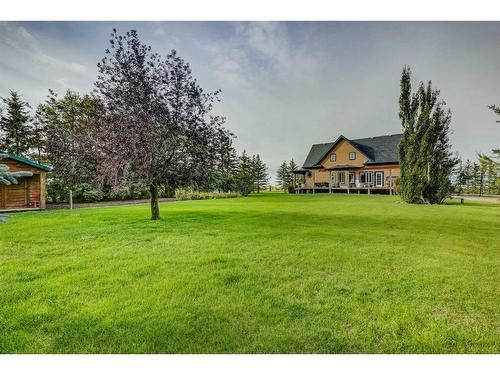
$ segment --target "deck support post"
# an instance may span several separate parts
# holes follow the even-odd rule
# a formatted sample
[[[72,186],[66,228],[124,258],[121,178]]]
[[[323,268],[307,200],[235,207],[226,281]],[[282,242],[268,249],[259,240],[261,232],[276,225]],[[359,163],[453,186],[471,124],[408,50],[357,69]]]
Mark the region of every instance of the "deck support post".
[[[390,195],[393,195],[392,180],[392,169],[389,170],[390,177],[389,175],[390,181],[389,179],[390,183],[389,182],[390,189]]]
[[[73,210],[73,193],[71,189],[69,192],[69,202],[70,210]]]

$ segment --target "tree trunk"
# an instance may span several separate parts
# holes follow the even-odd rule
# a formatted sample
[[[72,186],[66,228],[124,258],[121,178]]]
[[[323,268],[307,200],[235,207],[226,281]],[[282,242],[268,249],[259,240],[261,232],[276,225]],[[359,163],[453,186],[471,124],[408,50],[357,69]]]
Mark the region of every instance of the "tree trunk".
[[[73,192],[71,189],[69,192],[69,204],[70,210],[73,210]]]
[[[150,185],[151,205],[151,220],[159,220],[160,218],[159,206],[158,201],[158,187],[155,185]]]

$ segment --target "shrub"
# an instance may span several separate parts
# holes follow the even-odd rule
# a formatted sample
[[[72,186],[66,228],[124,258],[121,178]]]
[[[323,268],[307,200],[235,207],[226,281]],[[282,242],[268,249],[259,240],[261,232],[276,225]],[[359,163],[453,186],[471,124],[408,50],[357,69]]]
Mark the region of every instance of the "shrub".
[[[175,198],[178,200],[197,200],[216,199],[235,198],[242,196],[238,193],[233,193],[203,192],[197,191],[190,189],[179,189],[175,191]]]

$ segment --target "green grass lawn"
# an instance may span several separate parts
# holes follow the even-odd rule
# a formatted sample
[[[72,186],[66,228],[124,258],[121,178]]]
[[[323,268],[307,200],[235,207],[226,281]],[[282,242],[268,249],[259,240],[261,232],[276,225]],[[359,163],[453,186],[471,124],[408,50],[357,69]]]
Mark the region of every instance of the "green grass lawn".
[[[0,225],[0,352],[7,353],[161,353],[467,353],[500,352],[500,205],[474,203],[437,206],[406,205],[389,196],[265,194],[246,198],[206,201],[183,201],[161,205],[162,221],[150,222],[148,205],[12,214],[7,222]]]

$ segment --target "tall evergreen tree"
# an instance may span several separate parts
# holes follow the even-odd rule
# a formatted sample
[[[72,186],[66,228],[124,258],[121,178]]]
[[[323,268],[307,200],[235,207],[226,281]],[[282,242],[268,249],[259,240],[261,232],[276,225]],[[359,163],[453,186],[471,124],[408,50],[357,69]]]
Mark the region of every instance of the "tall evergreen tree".
[[[4,112],[0,118],[0,149],[6,152],[28,157],[28,152],[30,149],[33,138],[33,133],[31,123],[31,118],[29,112],[29,104],[21,99],[20,95],[16,91],[10,90],[10,96],[6,98],[2,98],[5,108]]]
[[[220,191],[227,192],[234,189],[234,177],[238,169],[238,158],[236,150],[233,144],[233,137],[235,136],[224,129],[219,129],[217,139],[217,145],[216,150],[217,158],[216,169],[214,172],[215,187]]]
[[[439,91],[433,89],[430,80],[426,86],[421,82],[417,92],[412,94],[411,89],[411,72],[409,66],[404,66],[401,81],[401,92],[399,100],[400,108],[399,115],[403,129],[403,137],[399,147],[399,154],[401,171],[400,188],[402,199],[409,203],[442,203],[451,191],[451,182],[450,177],[453,170],[458,161],[452,154],[450,150],[449,136],[451,117],[451,112],[444,109],[445,101],[439,101]]]
[[[249,195],[253,189],[255,179],[252,162],[251,158],[247,154],[245,149],[240,157],[239,156],[238,170],[235,176],[235,185],[238,192],[245,196]]]
[[[290,183],[290,186],[294,188],[296,187],[295,184],[295,177],[294,170],[295,172],[298,168],[298,166],[292,158],[288,164],[288,171],[289,175],[288,175]]]
[[[266,164],[262,161],[259,154],[252,156],[252,161],[253,171],[255,182],[255,187],[258,193],[260,193],[261,188],[265,186],[269,181],[269,177]]]
[[[287,192],[290,181],[289,176],[289,169],[288,165],[286,161],[284,161],[279,167],[276,176],[277,174],[276,182],[279,187]]]

